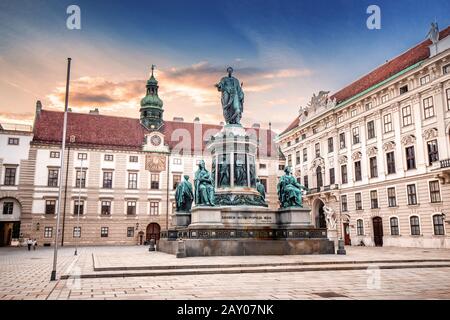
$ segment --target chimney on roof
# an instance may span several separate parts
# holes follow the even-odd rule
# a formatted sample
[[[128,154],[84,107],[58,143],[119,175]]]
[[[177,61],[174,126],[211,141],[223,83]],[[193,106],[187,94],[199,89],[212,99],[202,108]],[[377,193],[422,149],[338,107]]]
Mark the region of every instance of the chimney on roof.
[[[180,122],[184,122],[184,118],[182,117],[173,117],[173,121]]]
[[[259,129],[261,127],[259,123],[254,123],[252,126],[252,128],[256,128]]]
[[[40,100],[37,100],[36,103],[36,108],[35,115],[37,119],[40,115],[42,110],[42,104]]]
[[[271,128],[272,125],[270,121],[269,124],[269,131],[273,130]]]
[[[200,122],[200,118],[199,117],[195,117],[194,122],[195,123],[199,123]]]
[[[94,109],[89,111],[89,114],[98,115],[99,115],[99,109],[97,108]]]

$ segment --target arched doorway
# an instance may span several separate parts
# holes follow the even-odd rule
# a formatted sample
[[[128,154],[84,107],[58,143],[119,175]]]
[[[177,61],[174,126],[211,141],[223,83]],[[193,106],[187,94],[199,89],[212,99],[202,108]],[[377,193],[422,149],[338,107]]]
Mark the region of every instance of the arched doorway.
[[[0,198],[0,246],[7,246],[11,245],[12,241],[18,241],[20,237],[20,226],[21,206],[20,202],[16,199],[11,197]]]
[[[160,238],[160,228],[159,224],[155,223],[151,223],[147,226],[146,231],[146,240],[147,242],[153,239],[157,242]]]
[[[374,217],[372,220],[373,224],[373,228],[374,240],[375,246],[383,246],[383,231],[382,218],[380,217]]]
[[[325,228],[327,227],[326,223],[326,219],[324,211],[324,202],[318,199],[317,199],[315,203],[314,209],[315,225],[318,228]]]
[[[317,188],[320,189],[323,185],[322,170],[321,166],[318,166],[316,170],[316,174]]]

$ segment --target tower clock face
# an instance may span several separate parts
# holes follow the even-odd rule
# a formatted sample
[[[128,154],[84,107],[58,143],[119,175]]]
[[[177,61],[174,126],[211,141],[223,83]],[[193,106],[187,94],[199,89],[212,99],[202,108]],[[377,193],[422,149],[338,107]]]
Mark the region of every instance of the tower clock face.
[[[151,144],[154,146],[159,146],[161,144],[161,140],[160,136],[156,135],[153,135],[151,138]]]

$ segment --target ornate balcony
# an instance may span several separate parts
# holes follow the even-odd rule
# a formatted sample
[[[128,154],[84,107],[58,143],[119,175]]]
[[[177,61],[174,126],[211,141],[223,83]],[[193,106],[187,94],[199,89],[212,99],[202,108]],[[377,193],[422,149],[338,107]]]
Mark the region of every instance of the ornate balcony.
[[[333,184],[331,185],[330,185],[319,187],[309,189],[309,191],[307,191],[306,195],[310,195],[323,192],[327,192],[335,190],[338,190],[338,184]]]

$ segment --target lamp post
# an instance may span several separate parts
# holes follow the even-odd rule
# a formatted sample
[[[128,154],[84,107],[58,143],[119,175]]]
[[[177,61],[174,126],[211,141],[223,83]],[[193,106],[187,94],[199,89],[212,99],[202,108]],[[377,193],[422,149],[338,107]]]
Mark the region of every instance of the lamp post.
[[[77,209],[77,229],[76,246],[75,250],[74,255],[77,255],[79,239],[81,237],[80,222],[80,218],[81,196],[81,192],[83,177],[83,157],[81,157],[81,164],[79,182],[78,204]]]
[[[55,281],[56,279],[57,256],[58,250],[58,244],[60,229],[59,227],[60,223],[60,217],[63,205],[61,200],[62,194],[62,188],[64,172],[64,166],[65,146],[66,142],[67,122],[68,101],[69,95],[70,71],[71,62],[71,58],[68,58],[67,73],[66,85],[65,104],[63,123],[62,143],[61,150],[61,156],[60,173],[58,178],[59,182],[58,203],[58,208],[56,226],[56,232],[54,246],[54,250],[53,265],[51,275],[51,281]]]

